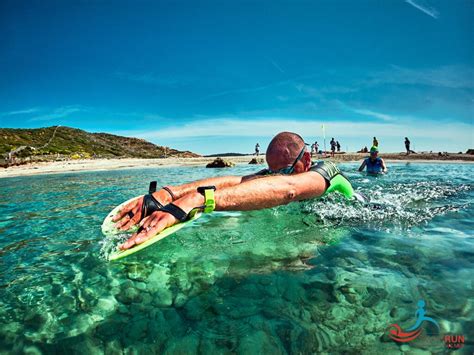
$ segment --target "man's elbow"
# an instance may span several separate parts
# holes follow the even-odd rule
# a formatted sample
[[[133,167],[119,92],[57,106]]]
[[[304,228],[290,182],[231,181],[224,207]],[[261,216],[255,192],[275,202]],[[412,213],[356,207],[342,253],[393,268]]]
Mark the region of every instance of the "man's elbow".
[[[289,202],[297,201],[297,193],[296,189],[292,188],[290,188],[290,189],[286,191],[286,195],[285,197],[286,203],[291,203]]]

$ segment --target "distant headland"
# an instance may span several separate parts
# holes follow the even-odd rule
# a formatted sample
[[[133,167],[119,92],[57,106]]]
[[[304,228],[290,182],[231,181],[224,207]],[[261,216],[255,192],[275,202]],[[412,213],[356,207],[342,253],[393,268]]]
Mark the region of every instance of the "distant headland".
[[[104,133],[90,133],[79,129],[62,126],[54,126],[45,128],[29,129],[22,129],[0,128],[0,165],[17,165],[32,162],[98,158],[165,158],[169,157],[184,158],[201,157],[197,154],[189,151],[180,151],[172,148],[156,145],[143,139],[126,137]]]

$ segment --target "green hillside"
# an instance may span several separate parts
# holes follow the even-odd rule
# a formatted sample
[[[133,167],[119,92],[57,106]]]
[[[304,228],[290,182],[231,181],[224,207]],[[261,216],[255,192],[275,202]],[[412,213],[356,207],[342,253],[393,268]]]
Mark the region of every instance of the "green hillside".
[[[181,157],[197,157],[197,154],[187,151],[180,151],[173,149],[156,145],[145,140],[136,138],[130,138],[104,133],[91,133],[78,129],[67,127],[56,126],[47,128],[31,129],[10,129],[0,128],[0,155],[6,157],[9,152],[14,152],[15,157],[22,158],[34,156],[66,155],[71,156],[92,157],[123,157],[146,158]]]

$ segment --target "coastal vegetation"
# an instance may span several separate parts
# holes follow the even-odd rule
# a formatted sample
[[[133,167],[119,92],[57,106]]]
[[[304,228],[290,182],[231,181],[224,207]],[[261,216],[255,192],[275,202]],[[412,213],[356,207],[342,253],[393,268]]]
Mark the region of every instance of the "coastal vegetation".
[[[126,137],[105,133],[90,133],[79,129],[61,126],[32,129],[18,129],[0,128],[0,154],[7,161],[17,160],[22,161],[32,161],[58,159],[118,158],[155,158],[178,157],[199,157],[199,155],[188,151],[180,151],[172,148],[156,145],[143,139]]]

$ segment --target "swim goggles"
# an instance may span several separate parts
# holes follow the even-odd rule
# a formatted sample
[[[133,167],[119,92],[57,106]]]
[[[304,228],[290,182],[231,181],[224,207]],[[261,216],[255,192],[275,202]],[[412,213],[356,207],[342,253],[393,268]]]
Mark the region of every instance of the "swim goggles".
[[[296,165],[302,158],[306,150],[306,146],[309,146],[309,144],[305,143],[301,151],[291,166],[286,167],[275,171],[269,170],[269,173],[274,174],[292,174]]]

